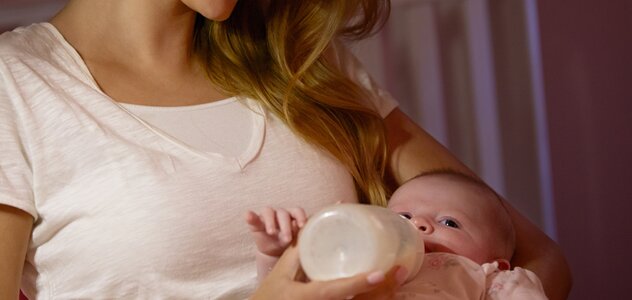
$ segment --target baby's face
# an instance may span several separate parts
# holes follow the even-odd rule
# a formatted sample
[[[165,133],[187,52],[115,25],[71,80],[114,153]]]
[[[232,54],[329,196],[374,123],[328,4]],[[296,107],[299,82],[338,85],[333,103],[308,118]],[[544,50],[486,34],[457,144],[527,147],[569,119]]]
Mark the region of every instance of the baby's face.
[[[493,261],[495,247],[499,247],[498,242],[492,238],[496,234],[494,230],[494,216],[495,212],[493,204],[489,199],[482,197],[490,197],[490,193],[482,193],[481,189],[470,183],[444,176],[422,176],[406,183],[397,190],[390,199],[388,207],[392,210],[405,216],[411,220],[419,230],[420,235],[424,241],[427,253],[432,252],[446,252],[464,256],[480,264]]]

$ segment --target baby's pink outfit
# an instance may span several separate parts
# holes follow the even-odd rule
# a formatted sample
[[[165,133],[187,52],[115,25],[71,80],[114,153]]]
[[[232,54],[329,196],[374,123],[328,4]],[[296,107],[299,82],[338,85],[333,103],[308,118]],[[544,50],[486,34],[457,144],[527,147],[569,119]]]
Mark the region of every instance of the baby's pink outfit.
[[[460,299],[524,299],[535,300],[546,299],[541,283],[533,272],[519,268],[508,271],[499,271],[497,262],[480,265],[465,257],[447,253],[430,253],[425,255],[424,261],[421,269],[413,279],[401,287],[394,299]]]

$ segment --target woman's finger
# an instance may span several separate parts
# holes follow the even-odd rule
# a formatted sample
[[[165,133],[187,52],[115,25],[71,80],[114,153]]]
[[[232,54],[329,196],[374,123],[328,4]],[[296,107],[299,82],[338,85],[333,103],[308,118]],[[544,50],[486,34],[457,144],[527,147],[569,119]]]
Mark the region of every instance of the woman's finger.
[[[299,272],[300,268],[300,263],[298,253],[298,248],[294,245],[290,245],[284,252],[277,262],[271,273],[273,273],[278,276],[289,278],[290,280],[294,280]]]
[[[305,284],[309,287],[305,294],[310,296],[310,299],[345,299],[360,294],[372,291],[378,287],[385,281],[385,274],[379,271],[367,274],[366,273],[346,278],[328,281],[315,281]]]
[[[327,299],[344,299],[350,296],[367,292],[380,286],[386,279],[385,274],[379,271],[367,274],[361,274],[351,277],[328,281],[314,281],[298,285],[296,289],[296,299],[314,300]],[[298,252],[298,248],[293,245],[288,248],[281,257],[273,270],[274,276],[280,276],[284,278],[294,280],[300,272],[300,264]]]
[[[251,299],[274,299],[270,297],[278,299],[284,298],[291,299],[314,300],[330,299],[335,300],[345,299],[351,296],[372,291],[374,289],[381,287],[387,279],[383,272],[376,272],[368,274],[362,274],[347,278],[329,281],[316,281],[305,283],[295,281],[295,279],[300,272],[300,265],[298,249],[295,245],[288,247],[266,279]]]
[[[365,293],[361,294],[354,298],[354,300],[370,300],[391,299],[395,294],[399,288],[404,282],[407,278],[408,272],[404,267],[399,266],[395,266],[389,270],[386,274],[384,280],[378,284],[378,286]]]

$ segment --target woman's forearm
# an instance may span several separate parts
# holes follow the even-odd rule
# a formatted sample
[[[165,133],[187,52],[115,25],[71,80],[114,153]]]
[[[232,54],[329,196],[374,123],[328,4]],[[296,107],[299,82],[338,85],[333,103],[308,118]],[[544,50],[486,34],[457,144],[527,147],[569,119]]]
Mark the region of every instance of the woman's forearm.
[[[541,281],[547,296],[550,300],[567,299],[572,284],[572,280],[569,266],[558,245],[505,201],[505,205],[514,223],[516,234],[516,248],[512,261],[512,265],[516,265],[532,271],[537,274]]]
[[[25,212],[18,209],[0,204],[0,295],[0,299],[17,299],[19,291],[19,285],[28,245],[33,222],[33,218]]]
[[[413,122],[399,109],[395,109],[384,121],[387,128],[387,139],[390,156],[389,161],[389,174],[390,183],[395,187],[423,171],[446,168],[460,171],[466,174],[476,175],[457,159],[444,147]],[[540,277],[549,299],[566,299],[571,286],[571,277],[568,265],[560,249],[555,242],[548,238],[542,231],[523,216],[510,205],[505,202],[515,227],[517,240],[517,245],[512,264],[531,270]]]

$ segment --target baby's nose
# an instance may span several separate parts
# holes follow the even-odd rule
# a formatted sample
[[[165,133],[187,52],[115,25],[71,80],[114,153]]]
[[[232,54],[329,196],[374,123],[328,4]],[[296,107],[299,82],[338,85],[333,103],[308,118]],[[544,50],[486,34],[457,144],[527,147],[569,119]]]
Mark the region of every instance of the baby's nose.
[[[424,218],[418,217],[416,217],[412,219],[413,223],[418,229],[424,233],[428,234],[432,233],[433,229],[433,227],[430,222],[429,222]]]

